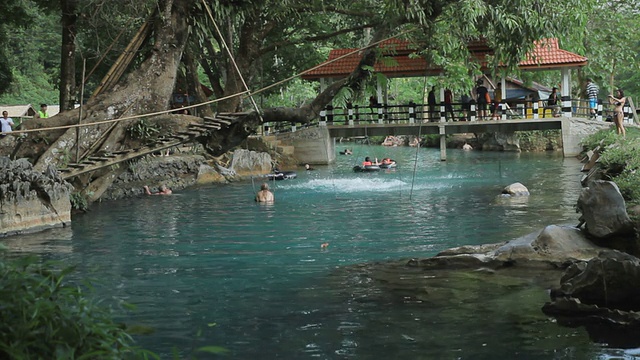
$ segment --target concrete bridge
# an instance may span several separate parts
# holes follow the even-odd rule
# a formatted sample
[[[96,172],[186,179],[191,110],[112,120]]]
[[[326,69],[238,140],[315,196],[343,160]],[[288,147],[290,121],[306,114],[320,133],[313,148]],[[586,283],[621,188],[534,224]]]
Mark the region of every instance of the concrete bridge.
[[[431,134],[440,134],[440,144],[441,160],[446,161],[446,135],[469,133],[480,133],[489,132],[512,133],[518,131],[534,131],[560,129],[562,136],[564,157],[578,156],[582,149],[580,145],[582,138],[601,129],[611,128],[612,123],[603,121],[572,117],[559,117],[557,118],[525,119],[441,122],[412,122],[358,123],[349,123],[342,125],[329,125],[321,121],[318,125],[301,129],[295,129],[291,132],[276,135],[279,141],[295,147],[295,157],[304,163],[327,164],[335,161],[335,153],[336,139],[343,137],[385,136],[392,135],[408,135],[421,136]]]

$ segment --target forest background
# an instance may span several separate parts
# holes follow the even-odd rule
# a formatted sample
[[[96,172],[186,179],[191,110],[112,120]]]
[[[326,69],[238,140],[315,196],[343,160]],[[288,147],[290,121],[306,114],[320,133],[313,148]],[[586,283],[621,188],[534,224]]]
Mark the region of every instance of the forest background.
[[[39,103],[59,104],[61,99],[61,69],[63,26],[72,15],[75,35],[75,75],[71,101],[78,102],[83,84],[85,97],[90,95],[146,19],[153,8],[154,1],[139,1],[69,0],[55,1],[19,0],[0,3],[5,19],[0,25],[0,42],[2,49],[0,56],[0,105],[32,104],[36,108]],[[583,92],[585,79],[591,76],[600,87],[602,100],[615,88],[623,88],[627,95],[636,99],[640,92],[640,20],[639,11],[623,1],[583,0],[585,6],[573,9],[577,28],[559,36],[561,48],[586,56],[590,64],[572,77],[573,98],[586,98]],[[276,46],[261,55],[260,69],[248,76],[250,89],[262,88],[323,62],[332,48],[352,48],[366,45],[366,24],[355,24],[347,31],[335,32],[336,27],[326,23],[326,18],[310,11],[297,21],[304,24],[307,34],[281,32],[268,39]],[[393,79],[389,84],[389,96],[396,103],[421,102],[425,87],[444,85],[460,92],[471,87],[468,68],[451,66],[444,79],[439,77]],[[313,99],[319,91],[319,83],[296,78],[259,94],[256,98],[260,107],[297,107]],[[196,59],[198,78],[203,85],[215,90],[217,86],[215,57],[224,55],[222,50],[205,39],[200,39],[202,59]],[[558,86],[560,79],[558,71],[510,73],[528,84],[534,81],[549,87]],[[283,7],[269,10],[274,20],[286,15],[288,10]],[[434,53],[426,55],[435,61],[454,63]],[[246,14],[238,12],[232,22],[241,23]],[[196,21],[190,24],[194,28],[212,25]],[[349,95],[335,97],[338,106]],[[446,47],[446,39],[440,39],[441,47]],[[247,7],[252,5],[249,0],[240,4]],[[85,83],[81,82],[84,63]],[[335,23],[343,21],[336,14]],[[359,6],[354,5],[354,14]]]

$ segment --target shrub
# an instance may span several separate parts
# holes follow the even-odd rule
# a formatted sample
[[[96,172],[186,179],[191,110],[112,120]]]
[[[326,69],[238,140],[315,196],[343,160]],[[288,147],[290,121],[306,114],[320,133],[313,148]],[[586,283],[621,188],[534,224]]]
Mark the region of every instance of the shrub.
[[[123,329],[111,319],[112,311],[87,297],[82,287],[64,283],[65,276],[71,272],[73,268],[55,270],[54,264],[49,262],[38,263],[35,257],[7,261],[0,260],[0,359],[134,359],[158,358],[155,354],[132,347],[132,338]]]

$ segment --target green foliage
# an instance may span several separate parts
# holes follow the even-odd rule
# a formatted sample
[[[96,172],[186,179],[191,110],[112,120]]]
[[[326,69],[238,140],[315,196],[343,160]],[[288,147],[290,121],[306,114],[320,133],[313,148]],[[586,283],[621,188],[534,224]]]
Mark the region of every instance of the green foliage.
[[[582,142],[586,149],[600,145],[601,151],[599,162],[605,169],[607,176],[617,184],[625,200],[633,202],[640,202],[640,155],[640,131],[636,128],[627,128],[627,135],[624,139],[614,131],[608,130],[603,130],[590,136]]]
[[[48,262],[40,263],[36,258],[31,257],[14,260],[0,261],[0,312],[2,320],[0,324],[0,359],[120,359],[157,357],[151,353],[134,348],[131,337],[117,324],[112,320],[112,314],[109,309],[90,299],[82,287],[65,282],[65,277],[75,269],[71,268],[57,269],[56,264]]]
[[[87,211],[88,209],[88,203],[87,199],[82,192],[75,192],[70,195],[70,200],[72,208],[78,210],[83,211]]]
[[[144,140],[150,139],[154,136],[159,132],[159,127],[155,125],[150,123],[144,119],[140,119],[130,126],[127,130],[131,138],[135,139]]]

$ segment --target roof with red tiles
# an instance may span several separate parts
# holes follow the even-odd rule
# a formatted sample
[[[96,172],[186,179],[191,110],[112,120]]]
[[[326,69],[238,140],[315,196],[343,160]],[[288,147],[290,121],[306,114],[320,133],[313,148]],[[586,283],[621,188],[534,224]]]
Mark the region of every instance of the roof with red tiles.
[[[375,71],[390,77],[407,77],[439,74],[443,70],[435,66],[429,66],[423,57],[412,55],[416,51],[409,42],[396,39],[392,39],[379,44],[385,56],[374,65]],[[541,40],[535,43],[535,47],[518,66],[524,70],[541,70],[556,69],[566,67],[579,67],[587,65],[587,58],[559,48],[558,40],[554,38]],[[305,79],[312,80],[323,78],[342,78],[350,74],[358,64],[361,58],[362,50],[354,49],[334,49],[329,53],[329,59],[301,76]],[[474,42],[468,45],[469,49],[481,64],[482,69],[487,71],[484,56],[493,52],[484,42]]]

